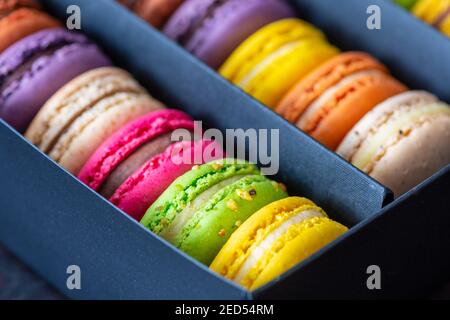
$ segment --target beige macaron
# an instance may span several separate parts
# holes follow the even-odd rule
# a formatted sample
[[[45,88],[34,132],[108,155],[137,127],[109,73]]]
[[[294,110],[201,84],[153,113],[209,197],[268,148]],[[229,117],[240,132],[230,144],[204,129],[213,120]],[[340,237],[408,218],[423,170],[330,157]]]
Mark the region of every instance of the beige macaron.
[[[408,191],[443,167],[450,163],[450,107],[429,93],[421,91],[410,91],[391,98],[380,104],[365,116],[349,133],[336,151],[353,164],[392,190],[397,197]]]
[[[70,172],[76,175],[95,150],[113,133],[130,121],[157,109],[163,108],[163,105],[151,97],[126,71],[112,67],[107,67],[92,70],[81,75],[70,82],[58,91],[43,107],[32,122],[25,135],[29,140]]]

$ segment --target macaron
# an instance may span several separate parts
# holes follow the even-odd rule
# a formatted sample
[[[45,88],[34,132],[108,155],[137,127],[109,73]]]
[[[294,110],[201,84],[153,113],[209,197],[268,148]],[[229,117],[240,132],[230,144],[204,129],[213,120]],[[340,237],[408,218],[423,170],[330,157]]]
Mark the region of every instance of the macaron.
[[[50,98],[37,115],[24,135],[33,143],[71,173],[77,175],[86,162],[101,144],[110,136],[127,123],[157,109],[164,108],[161,104],[149,96],[147,92],[126,72],[120,69],[112,67],[104,67],[89,71],[75,78],[59,90]]]
[[[155,156],[149,160],[123,183],[116,191],[110,199],[112,203],[135,219],[140,221],[148,209],[169,186],[174,180],[193,168],[204,163],[223,158],[225,155],[220,145],[213,141],[207,140],[200,140],[196,141],[184,141],[172,144],[162,153]]]
[[[358,52],[347,52],[332,58],[321,65],[298,83],[285,95],[276,108],[277,112],[304,131],[332,150],[336,149],[344,137],[365,114],[378,104],[388,98],[407,90],[405,86],[389,75],[387,69],[379,62],[367,54]]]
[[[91,43],[85,36],[67,31],[62,28],[53,28],[37,32],[20,40],[0,54],[0,117],[20,132],[24,132],[35,115],[48,99],[65,84],[77,76],[91,69],[111,65],[110,61],[95,44]]]
[[[164,33],[208,65],[214,69],[218,68],[239,44],[260,28],[267,24],[280,19],[294,16],[294,12],[286,2],[281,0],[207,0],[186,0],[171,17],[163,29]]]
[[[155,27],[158,28],[162,27],[168,19],[175,11],[184,0],[118,0],[121,4],[127,7],[136,14],[144,20]]]
[[[19,40],[38,31],[49,28],[54,28],[60,26],[60,23],[55,19],[43,12],[39,10],[40,6],[37,1],[29,0],[0,0],[0,53]]]
[[[250,290],[254,290],[266,284],[321,249],[347,231],[346,227],[328,218],[323,210],[307,199],[296,197],[290,197],[272,203],[262,208],[241,225],[233,234],[215,258],[210,267],[212,270]]]
[[[436,28],[441,31],[448,36],[450,36],[450,0],[418,0],[416,4],[412,7],[412,13],[419,18],[423,20]]]
[[[417,1],[418,0],[394,0],[394,2],[408,10],[410,10],[414,5]]]
[[[148,210],[141,221],[144,226],[173,244],[180,249],[204,264],[209,265],[234,230],[256,211],[267,204],[288,196],[283,186],[261,175],[256,166],[239,160],[226,159],[205,164],[194,168],[175,180],[171,185]]]
[[[337,150],[339,154],[356,166],[392,190],[396,196],[400,196],[437,171],[450,163],[450,107],[429,93],[421,91],[410,91],[391,98],[377,106],[362,119],[349,133]]]
[[[220,74],[269,107],[273,109],[290,88],[321,63],[338,54],[338,49],[328,43],[323,33],[313,26],[299,19],[284,19],[272,23],[260,29],[239,46],[219,70]]]

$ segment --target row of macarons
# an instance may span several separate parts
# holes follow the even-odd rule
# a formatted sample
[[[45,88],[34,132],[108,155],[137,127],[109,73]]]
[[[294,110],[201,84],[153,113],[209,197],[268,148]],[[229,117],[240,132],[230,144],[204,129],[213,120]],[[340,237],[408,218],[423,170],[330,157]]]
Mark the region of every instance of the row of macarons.
[[[190,116],[178,110],[169,109],[149,95],[143,87],[126,71],[114,67],[101,50],[82,35],[69,32],[61,28],[47,28],[24,37],[1,54],[2,117],[25,133],[26,138],[83,182],[147,228],[218,273],[249,289],[254,289],[270,281],[323,247],[345,232],[348,228],[328,218],[323,210],[305,198],[289,197],[285,186],[264,176],[255,165],[235,159],[227,159],[222,147],[211,141],[198,137],[175,143],[171,138],[176,129],[194,133],[195,123]]]
[[[406,192],[450,162],[450,107],[427,92],[412,91],[390,75],[388,69],[380,62],[366,53],[356,52],[340,53],[339,49],[329,43],[322,32],[307,22],[294,18],[295,12],[285,0],[254,0],[244,1],[186,0],[182,1],[131,1],[135,4],[151,3],[155,9],[158,3],[172,3],[171,10],[166,11],[165,23],[155,26],[162,28],[162,32],[214,69],[227,79],[278,113],[317,140],[374,178],[390,188],[398,196]],[[139,6],[132,8],[142,16]],[[424,1],[417,3],[417,7],[425,6]]]
[[[411,13],[420,19],[424,21],[438,30],[439,30],[444,34],[450,37],[450,0],[393,0],[398,4],[402,6],[406,9],[411,11]]]
[[[221,69],[222,74],[268,105],[273,106],[284,117],[364,171],[393,190],[396,195],[402,194],[450,162],[449,131],[449,107],[427,92],[408,92],[405,86],[390,76],[386,68],[377,60],[364,53],[350,52],[337,54],[338,49],[327,43],[324,35],[314,27],[298,19],[281,19],[267,25],[252,35],[234,52]],[[97,46],[83,36],[53,27],[59,22],[34,8],[34,0],[14,0],[1,3],[0,44],[10,43],[10,47],[0,54],[0,117],[23,133],[36,113],[54,92],[74,77],[90,69],[110,65],[110,61]],[[247,2],[233,2],[236,10],[240,3],[251,3],[255,6],[243,16],[249,15],[259,21],[254,15],[268,6],[270,13],[285,11],[293,13],[283,0],[271,0],[263,6],[257,6],[257,0]],[[181,5],[169,22],[174,19],[179,11],[197,12],[183,7],[196,0],[188,0]],[[239,13],[232,22],[242,27],[242,23],[249,23],[250,19],[239,19]],[[225,8],[228,0],[216,4]],[[207,25],[212,27],[211,23],[202,23],[196,20],[199,26]],[[212,48],[225,49],[213,44]],[[269,20],[278,18],[281,14]]]
[[[348,228],[328,218],[323,210],[305,198],[289,197],[285,185],[262,175],[258,167],[245,161],[227,158],[221,146],[213,141],[194,136],[195,122],[190,116],[180,111],[166,108],[152,97],[125,71],[112,67],[102,67],[85,72],[69,82],[56,92],[40,110],[25,133],[28,139],[87,185],[151,231],[223,276],[251,290],[262,286],[330,243],[345,232]],[[192,135],[183,141],[173,142],[172,135],[177,129]]]

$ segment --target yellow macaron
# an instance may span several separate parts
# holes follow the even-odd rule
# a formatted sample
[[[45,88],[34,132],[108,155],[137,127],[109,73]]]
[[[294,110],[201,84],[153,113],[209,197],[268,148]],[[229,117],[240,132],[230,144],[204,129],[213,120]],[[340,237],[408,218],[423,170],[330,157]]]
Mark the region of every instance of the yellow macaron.
[[[209,267],[214,271],[248,289],[253,290],[267,283],[319,250],[342,234],[347,231],[346,227],[329,219],[324,211],[308,199],[297,197],[290,197],[275,202],[262,208],[248,219],[235,231]]]
[[[251,36],[238,47],[219,70],[220,74],[271,108],[275,107],[279,101],[290,88],[318,65],[337,54],[339,50],[328,43],[323,33],[313,26],[299,19],[283,19],[265,26]]]
[[[432,25],[436,28],[440,30],[447,35],[450,36],[450,0],[419,0],[412,9],[413,14],[419,18]]]

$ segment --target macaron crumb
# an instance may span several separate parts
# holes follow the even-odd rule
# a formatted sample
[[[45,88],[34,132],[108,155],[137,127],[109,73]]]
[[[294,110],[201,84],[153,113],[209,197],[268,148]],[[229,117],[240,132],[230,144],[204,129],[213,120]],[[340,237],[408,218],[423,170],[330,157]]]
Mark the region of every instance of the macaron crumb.
[[[236,193],[241,199],[249,201],[252,201],[254,196],[256,195],[256,190],[249,190],[253,193],[253,197],[252,195],[249,191],[238,189],[237,188]]]
[[[240,227],[242,225],[242,221],[241,220],[237,220],[235,223],[236,228],[237,227]]]
[[[223,165],[219,163],[214,163],[213,165],[212,163],[212,168],[217,171],[218,170],[222,169],[223,167]]]
[[[199,169],[200,166],[198,165],[194,165],[191,170],[195,170]]]
[[[232,199],[231,199],[227,201],[227,207],[233,211],[237,212],[239,208],[237,202]]]
[[[226,230],[225,229],[221,229],[218,233],[219,236],[221,237],[225,237],[226,233]]]
[[[285,184],[281,183],[274,182],[274,186],[277,190],[280,189],[284,192],[287,192],[287,188]]]

